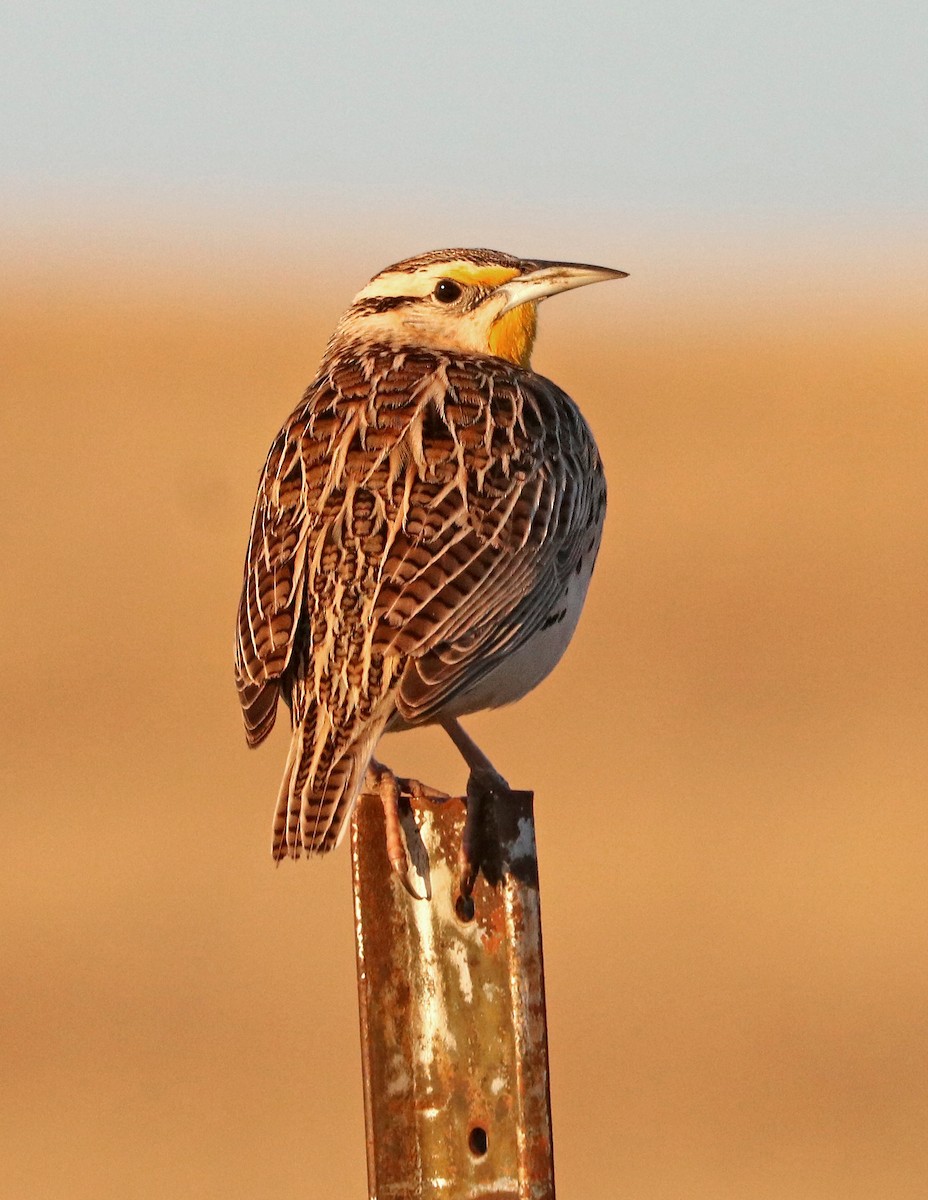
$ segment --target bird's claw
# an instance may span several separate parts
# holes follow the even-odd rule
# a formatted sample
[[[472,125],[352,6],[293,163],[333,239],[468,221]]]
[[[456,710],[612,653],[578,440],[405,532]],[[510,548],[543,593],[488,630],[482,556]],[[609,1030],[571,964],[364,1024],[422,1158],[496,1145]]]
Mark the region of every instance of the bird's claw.
[[[415,900],[429,900],[429,892],[425,886],[425,882],[419,874],[413,870],[407,856],[404,852],[402,858],[396,857],[390,859],[390,864],[393,872],[408,895]]]
[[[459,854],[459,889],[462,900],[466,903],[470,902],[476,880],[486,856],[486,810],[488,805],[492,807],[497,800],[509,794],[511,790],[506,780],[494,769],[488,765],[473,768],[468,778],[466,802],[466,814]]]

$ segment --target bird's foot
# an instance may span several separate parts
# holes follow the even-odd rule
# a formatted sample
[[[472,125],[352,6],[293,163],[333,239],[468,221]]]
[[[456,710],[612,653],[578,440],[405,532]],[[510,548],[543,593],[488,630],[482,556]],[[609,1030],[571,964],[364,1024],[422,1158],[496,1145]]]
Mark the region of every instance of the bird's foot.
[[[404,879],[408,866],[408,862],[402,830],[400,810],[401,792],[397,776],[385,765],[372,760],[368,768],[365,784],[365,791],[377,795],[380,799],[384,810],[387,857],[394,872]]]
[[[372,760],[367,773],[364,790],[379,797],[384,808],[386,849],[391,868],[408,894],[416,899],[427,899],[429,895],[427,876],[427,865],[419,861],[411,865],[407,845],[416,832],[410,802],[414,800],[434,803],[449,799],[448,795],[417,780],[398,776],[388,767],[376,760]],[[416,836],[417,845],[413,846],[413,859],[421,859],[424,849]]]
[[[418,780],[406,777],[396,777],[403,800],[415,801],[434,804],[445,802],[451,798],[449,794],[424,783]]]
[[[490,857],[495,843],[487,834],[487,813],[492,813],[498,801],[512,794],[507,782],[488,762],[472,769],[467,784],[467,808],[459,855],[459,909],[462,905],[466,913],[472,910],[472,892],[480,869]]]

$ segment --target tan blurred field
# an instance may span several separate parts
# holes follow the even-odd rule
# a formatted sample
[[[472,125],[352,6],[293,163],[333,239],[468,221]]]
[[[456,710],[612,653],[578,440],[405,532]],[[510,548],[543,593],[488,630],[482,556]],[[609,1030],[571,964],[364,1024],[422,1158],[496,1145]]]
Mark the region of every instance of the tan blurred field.
[[[579,636],[557,674],[521,705],[469,724],[512,783],[537,789],[559,1194],[662,1200],[865,1200],[928,1196],[928,603],[928,354],[923,310],[912,297],[836,299],[823,280],[804,303],[756,299],[746,282],[708,304],[640,302],[631,279],[601,304],[586,294],[546,306],[535,364],[577,397],[600,440],[612,487],[606,541]],[[3,346],[4,682],[0,1195],[5,1198],[362,1197],[365,1173],[348,857],[272,867],[269,826],[287,738],[280,729],[260,753],[246,752],[231,677],[231,636],[253,488],[270,439],[312,375],[329,328],[361,277],[319,291],[293,277],[212,287],[189,271],[150,279],[108,269],[8,277],[0,314]],[[461,787],[464,773],[442,735],[430,730],[388,742],[385,758],[442,786]]]

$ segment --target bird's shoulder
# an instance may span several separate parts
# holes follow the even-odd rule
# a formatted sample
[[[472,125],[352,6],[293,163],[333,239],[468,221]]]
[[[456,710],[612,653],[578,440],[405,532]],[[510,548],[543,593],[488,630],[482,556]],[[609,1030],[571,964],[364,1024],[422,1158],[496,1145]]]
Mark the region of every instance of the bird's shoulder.
[[[580,470],[597,469],[598,455],[590,432],[576,405],[560,387],[540,374],[498,358],[408,346],[348,346],[327,355],[317,375],[281,431],[268,458],[266,477],[272,483],[278,475],[280,461],[297,453],[302,461],[304,497],[310,505],[349,483],[383,484],[383,467],[398,458],[413,466],[421,479],[441,484],[454,473],[465,472],[478,492],[507,486],[525,471],[537,470],[548,457],[564,454],[578,460]]]

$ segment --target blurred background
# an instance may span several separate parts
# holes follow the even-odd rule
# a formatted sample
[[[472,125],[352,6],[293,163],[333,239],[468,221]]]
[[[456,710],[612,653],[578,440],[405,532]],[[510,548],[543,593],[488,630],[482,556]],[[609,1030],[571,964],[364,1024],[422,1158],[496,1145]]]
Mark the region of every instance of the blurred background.
[[[0,17],[3,601],[0,1196],[14,1198],[365,1196],[365,1163],[348,854],[273,867],[269,828],[287,741],[282,727],[259,753],[246,752],[231,674],[232,631],[254,489],[269,441],[313,375],[327,335],[356,290],[384,265],[426,248],[473,245],[626,268],[629,280],[555,299],[544,307],[535,364],[578,399],[600,442],[611,486],[605,543],[580,631],[559,672],[517,707],[470,720],[470,729],[514,785],[536,788],[559,1191],[564,1197],[910,1198],[928,1194],[928,656],[924,634],[928,583],[928,287],[925,10],[921,3],[693,4],[345,4],[321,16],[310,4],[11,3]],[[450,790],[464,785],[462,766],[443,734],[426,731],[387,740],[386,760]]]

